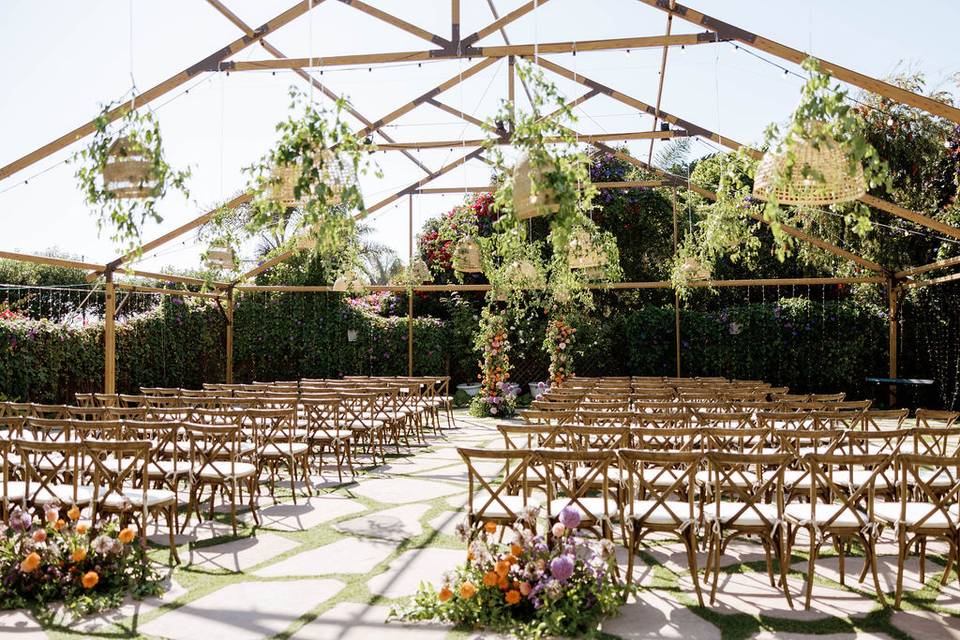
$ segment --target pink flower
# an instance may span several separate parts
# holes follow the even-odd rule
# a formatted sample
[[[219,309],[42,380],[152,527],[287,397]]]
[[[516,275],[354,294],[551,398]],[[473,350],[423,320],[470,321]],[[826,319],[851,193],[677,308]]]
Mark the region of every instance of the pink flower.
[[[554,537],[560,537],[564,535],[566,528],[561,522],[558,522],[553,525],[551,531]]]

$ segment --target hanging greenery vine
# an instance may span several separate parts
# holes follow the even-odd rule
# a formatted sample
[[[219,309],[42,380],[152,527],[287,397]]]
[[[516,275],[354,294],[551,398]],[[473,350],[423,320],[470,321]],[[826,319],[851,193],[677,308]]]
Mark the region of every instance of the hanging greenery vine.
[[[108,230],[112,241],[125,246],[127,250],[139,253],[142,228],[147,221],[161,222],[162,218],[156,208],[156,203],[172,189],[179,191],[188,199],[189,193],[186,182],[190,176],[190,170],[176,170],[169,165],[165,158],[159,123],[153,111],[128,109],[122,117],[112,123],[109,115],[120,103],[116,102],[105,105],[94,122],[95,130],[90,143],[71,158],[71,163],[79,165],[75,174],[87,203],[96,209],[98,231]]]

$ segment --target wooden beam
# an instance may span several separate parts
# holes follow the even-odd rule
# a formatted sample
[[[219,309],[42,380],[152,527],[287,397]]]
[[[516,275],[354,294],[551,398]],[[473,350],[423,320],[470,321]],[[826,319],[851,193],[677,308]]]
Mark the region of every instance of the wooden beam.
[[[887,291],[889,308],[888,313],[888,377],[895,380],[898,376],[898,361],[897,357],[898,339],[898,313],[901,289],[895,279],[891,277],[887,283]],[[889,407],[895,407],[897,403],[897,392],[896,385],[890,384],[889,389]]]
[[[652,140],[686,137],[685,132],[677,130],[669,131],[647,131],[592,134],[582,134],[577,137],[578,142],[587,143],[609,141],[654,139]],[[487,139],[464,139],[460,140],[448,140],[386,143],[377,145],[378,150],[387,151],[394,150],[417,149],[453,148],[462,147],[477,147],[485,145],[488,141]],[[566,140],[558,137],[546,137],[544,143],[566,143]],[[502,138],[497,144],[504,145],[509,145],[510,141]]]
[[[227,303],[224,310],[225,322],[225,383],[232,384],[234,380],[234,297],[233,287],[227,290]]]
[[[659,113],[660,118],[685,129],[689,135],[698,135],[714,141],[733,150],[744,148],[745,152],[755,158],[760,159],[763,153],[705,128],[656,108],[583,76],[542,58],[537,59],[539,65],[560,75],[589,87],[597,89],[606,95],[622,103],[652,115]],[[949,226],[930,217],[870,195],[866,194],[858,199],[867,205],[955,238],[960,238],[960,228]]]
[[[539,55],[650,48],[665,46],[692,46],[700,44],[712,44],[718,42],[713,34],[702,33],[665,36],[658,35],[596,40],[551,42],[539,44],[520,44],[491,46],[458,50],[446,49],[418,50],[357,54],[237,61],[222,61],[210,66],[209,71],[229,71],[236,72],[320,68],[340,66],[369,65],[424,61],[481,58],[499,58],[513,56],[533,56],[535,52]]]
[[[511,104],[515,104],[514,95],[514,88],[515,76],[514,69],[515,61],[512,55],[509,59],[510,60],[508,74],[509,94],[508,99]],[[487,0],[487,4],[490,9],[494,19],[499,21],[500,17],[496,8],[493,0]],[[498,29],[505,45],[510,45],[511,43],[504,25]],[[530,103],[533,104],[533,97],[526,82],[522,80],[520,81]]]
[[[910,268],[900,271],[894,274],[895,278],[900,279],[913,276],[930,271],[946,268],[960,264],[960,256],[956,256],[924,265]]]
[[[216,67],[218,63],[245,49],[308,11],[311,5],[311,0],[302,0],[293,6],[256,29],[254,36],[244,36],[219,49],[202,60],[140,94],[105,114],[107,121],[111,122],[126,114],[132,107],[141,108],[187,82],[202,72]],[[0,168],[0,180],[28,167],[96,131],[96,120],[91,120],[47,144]],[[312,0],[312,7],[321,4],[324,0]]]
[[[902,284],[903,287],[919,287],[937,285],[956,281],[960,279],[960,272],[951,274],[935,278],[924,280],[918,280],[904,281]]]
[[[421,188],[412,193],[420,195],[453,194],[462,193],[492,193],[498,188],[497,185],[485,185],[481,186]],[[654,188],[666,186],[671,184],[663,180],[641,180],[639,181],[629,181],[607,182],[592,183],[594,187],[600,190],[607,189],[623,189],[646,188]]]
[[[386,23],[417,37],[445,48],[451,47],[451,41],[429,31],[412,24],[388,12],[378,9],[359,0],[339,0],[343,3]]]
[[[202,279],[184,276],[135,270],[125,270],[117,273],[127,274],[138,277],[188,285],[199,286],[203,286],[210,284],[216,287],[227,287],[229,283],[219,282],[209,282]]]
[[[450,44],[451,48],[457,48],[461,46],[461,27],[460,0],[451,0],[451,33]],[[412,376],[412,371],[410,375]]]
[[[655,107],[654,121],[652,126],[652,130],[656,131],[659,119],[659,113],[664,85],[666,65],[669,49],[669,45],[664,45],[662,52],[658,81],[657,96]],[[671,35],[673,15],[668,13],[666,22],[665,35],[667,36]],[[654,144],[653,140],[650,141],[647,163],[652,164],[652,157]],[[677,377],[681,377],[678,371]]]
[[[429,98],[426,103],[448,113],[486,130],[490,130],[491,128],[487,123],[471,115],[440,102],[434,98]]]
[[[503,29],[504,27],[537,8],[544,5],[549,0],[529,0],[528,2],[514,10],[495,20],[481,29],[463,38],[462,43],[463,46],[470,46],[475,42],[487,36],[496,31]]]
[[[5,259],[23,262],[83,270],[99,269],[103,270],[104,266],[80,261],[44,256],[39,256],[7,251],[0,251],[0,259]]]
[[[116,340],[115,331],[116,309],[116,294],[112,272],[106,272],[105,297],[104,324],[104,394],[116,394]]]
[[[800,65],[810,55],[730,24],[686,6],[665,0],[638,0],[645,4],[716,32],[722,38],[733,40]],[[928,97],[917,94],[880,80],[851,70],[826,60],[818,58],[821,70],[832,75],[838,79],[901,103],[915,107],[960,124],[960,109]]]

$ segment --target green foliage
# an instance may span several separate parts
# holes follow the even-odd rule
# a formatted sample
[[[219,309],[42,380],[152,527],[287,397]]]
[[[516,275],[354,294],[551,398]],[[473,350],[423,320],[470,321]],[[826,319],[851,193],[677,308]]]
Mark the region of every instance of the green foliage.
[[[454,407],[458,408],[462,408],[467,406],[470,402],[470,396],[466,392],[461,389],[457,389],[453,397],[453,403]]]
[[[104,106],[100,114],[94,121],[95,131],[89,145],[72,157],[71,162],[79,164],[76,175],[87,202],[97,210],[97,224],[100,231],[108,229],[114,242],[125,245],[127,249],[139,253],[142,227],[147,220],[163,221],[155,208],[156,201],[164,197],[171,187],[190,197],[186,182],[190,175],[190,170],[179,171],[172,168],[165,160],[159,123],[151,110],[136,111],[125,107],[126,112],[113,124],[107,114],[118,106],[116,102]],[[129,157],[141,157],[150,164],[146,180],[141,186],[152,188],[146,198],[120,198],[104,184],[103,173],[117,142],[124,140],[123,155]]]

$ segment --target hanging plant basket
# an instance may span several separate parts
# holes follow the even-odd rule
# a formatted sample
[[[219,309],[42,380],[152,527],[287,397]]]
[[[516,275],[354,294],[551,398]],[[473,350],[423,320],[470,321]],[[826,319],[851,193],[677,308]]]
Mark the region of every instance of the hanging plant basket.
[[[512,289],[519,290],[536,290],[545,288],[546,285],[544,276],[533,262],[527,259],[521,259],[513,262],[507,267],[508,278]]]
[[[682,269],[686,279],[694,281],[699,280],[701,281],[709,279],[711,274],[700,262],[696,257],[688,257],[683,261]]]
[[[482,264],[480,247],[476,240],[471,236],[466,236],[458,241],[455,247],[452,259],[453,268],[457,271],[468,273],[478,273],[482,272]]]
[[[358,292],[362,291],[365,283],[362,278],[356,272],[351,271],[342,274],[337,278],[332,286],[332,290],[336,292]]]
[[[513,181],[513,193],[514,215],[521,220],[550,214],[559,211],[559,204],[556,200],[553,190],[549,189],[534,190],[533,180],[542,184],[544,180],[544,174],[555,169],[552,163],[542,167],[535,167],[532,163],[528,153],[522,153],[514,166]]]
[[[571,268],[584,269],[590,269],[604,266],[607,262],[607,256],[599,249],[588,231],[584,229],[578,229],[571,236],[568,252],[568,264]]]
[[[152,197],[159,192],[159,183],[153,171],[153,161],[148,150],[131,137],[124,136],[117,139],[108,149],[102,172],[105,191],[120,199],[142,199]]]
[[[356,172],[347,158],[342,157],[327,148],[320,152],[319,160],[315,165],[319,175],[318,182],[327,186],[328,191],[325,201],[327,206],[335,206],[342,202],[344,191],[356,182]],[[301,169],[300,164],[276,165],[271,171],[272,182],[271,199],[283,207],[290,208],[301,206],[309,199],[307,193],[301,193],[300,198],[296,197],[296,186],[300,177]]]
[[[794,158],[793,169],[787,177],[788,155],[785,151],[767,152],[757,167],[753,191],[754,196],[763,200],[775,199],[779,204],[798,205],[825,205],[853,201],[866,194],[866,183],[862,166],[858,162],[851,173],[851,162],[841,144],[831,137],[827,136],[816,142],[806,139],[793,139],[788,141]]]
[[[232,270],[236,268],[235,255],[233,249],[223,242],[213,242],[208,249],[205,255],[205,262],[207,267],[211,269],[226,270]]]

